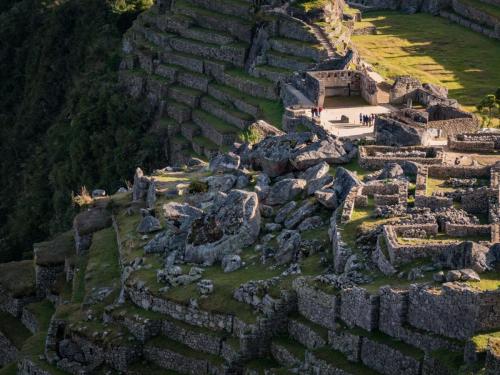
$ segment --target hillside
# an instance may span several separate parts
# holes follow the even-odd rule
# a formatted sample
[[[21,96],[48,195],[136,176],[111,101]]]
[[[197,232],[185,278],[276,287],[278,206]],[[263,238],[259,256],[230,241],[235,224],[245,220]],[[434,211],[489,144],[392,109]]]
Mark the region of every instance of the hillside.
[[[118,87],[117,72],[120,60],[120,38],[140,10],[150,5],[149,1],[106,1],[92,0],[48,1],[21,0],[2,2],[0,12],[0,80],[2,84],[0,95],[0,171],[2,182],[0,189],[0,259],[4,261],[21,258],[24,252],[29,252],[32,243],[69,226],[74,211],[71,206],[71,194],[82,186],[100,186],[113,191],[125,183],[131,164],[151,165],[162,160],[162,150],[148,130],[148,119],[139,100],[130,100]]]

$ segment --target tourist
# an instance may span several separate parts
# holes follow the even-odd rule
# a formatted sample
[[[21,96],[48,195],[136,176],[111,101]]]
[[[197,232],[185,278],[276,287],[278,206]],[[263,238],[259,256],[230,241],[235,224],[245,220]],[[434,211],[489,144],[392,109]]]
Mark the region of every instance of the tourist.
[[[311,110],[311,115],[313,119],[315,116],[315,111],[316,111],[315,107],[312,107]]]
[[[359,115],[359,121],[361,125],[363,122],[363,115],[361,112]]]
[[[323,110],[323,107],[320,106],[318,109],[318,117],[321,117],[321,114]]]

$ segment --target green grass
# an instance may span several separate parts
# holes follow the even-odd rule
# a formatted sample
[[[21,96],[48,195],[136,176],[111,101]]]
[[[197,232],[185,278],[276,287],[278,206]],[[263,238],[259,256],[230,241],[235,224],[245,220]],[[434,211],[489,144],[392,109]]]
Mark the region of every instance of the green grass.
[[[213,86],[217,89],[233,97],[257,107],[262,111],[263,119],[271,124],[276,127],[280,129],[282,128],[282,119],[284,112],[284,107],[280,101],[274,101],[266,99],[254,97],[240,91],[234,88],[227,86],[214,83],[211,83],[211,86]]]
[[[31,332],[20,322],[20,320],[15,318],[11,315],[5,312],[0,310],[0,330],[12,343],[16,348],[20,349],[25,341],[31,336]]]
[[[459,3],[461,3],[472,6],[472,7],[489,15],[496,18],[498,20],[500,20],[500,7],[496,5],[487,3],[479,0],[459,0]]]
[[[489,340],[492,339],[496,339],[500,340],[500,330],[496,330],[498,331],[486,332],[488,333],[483,333],[473,336],[471,340],[474,344],[478,352],[484,352],[486,349],[488,345]]]
[[[251,280],[258,280],[267,279],[278,275],[283,272],[283,268],[269,269],[268,266],[261,265],[259,261],[259,255],[252,249],[246,249],[241,253],[242,258],[248,265],[232,273],[224,273],[219,265],[212,266],[206,268],[202,278],[212,280],[214,284],[214,292],[209,298],[203,299],[199,299],[199,295],[197,291],[196,283],[181,287],[174,288],[167,292],[166,296],[170,299],[179,303],[187,303],[190,298],[198,298],[199,307],[205,310],[235,315],[247,323],[251,323],[255,322],[256,316],[253,310],[249,305],[239,302],[233,298],[233,292],[241,284]]]
[[[119,286],[120,274],[120,270],[118,256],[118,248],[115,233],[112,227],[94,233],[91,248],[90,246],[88,262],[85,273],[85,292],[87,296],[95,289],[102,287],[112,287],[116,288]]]
[[[241,131],[234,126],[229,124],[215,116],[206,112],[199,110],[195,110],[192,114],[201,118],[205,122],[209,124],[215,128],[219,132],[223,134],[236,134]]]
[[[299,0],[295,2],[294,6],[298,8],[307,12],[317,9],[323,8],[327,3],[327,0]]]
[[[159,336],[149,340],[145,346],[162,348],[173,351],[182,355],[188,356],[188,357],[202,360],[206,360],[213,364],[219,365],[223,363],[223,361],[220,357],[189,348],[189,347],[178,342],[172,340],[164,336]]]
[[[458,371],[463,363],[463,353],[454,352],[446,349],[440,349],[434,351],[430,353],[432,357],[436,359],[443,365],[448,369],[452,371]]]
[[[478,282],[467,282],[467,284],[477,289],[484,291],[490,291],[497,290],[500,286],[500,271],[496,271],[494,272],[487,272],[480,275],[481,280]]]
[[[2,367],[4,368],[0,369],[0,375],[16,375],[17,373],[17,362],[12,362]]]
[[[306,349],[304,346],[287,336],[280,336],[273,339],[273,342],[284,347],[297,358],[302,361],[305,359],[305,353]]]
[[[4,263],[0,264],[0,284],[15,297],[27,296],[35,293],[35,272],[33,262],[32,260]]]
[[[340,352],[327,347],[323,347],[314,351],[314,355],[318,358],[330,364],[334,367],[345,371],[346,373],[354,375],[374,375],[378,374],[376,371],[372,370],[361,363],[351,362]]]
[[[426,82],[442,85],[448,88],[450,97],[457,99],[471,111],[484,95],[494,92],[496,85],[500,80],[500,70],[497,65],[500,60],[500,43],[494,40],[446,20],[427,14],[421,13],[410,15],[387,11],[367,13],[364,19],[377,27],[378,35],[353,36],[353,40],[361,55],[380,73],[387,78],[392,79],[399,75],[413,75]]]

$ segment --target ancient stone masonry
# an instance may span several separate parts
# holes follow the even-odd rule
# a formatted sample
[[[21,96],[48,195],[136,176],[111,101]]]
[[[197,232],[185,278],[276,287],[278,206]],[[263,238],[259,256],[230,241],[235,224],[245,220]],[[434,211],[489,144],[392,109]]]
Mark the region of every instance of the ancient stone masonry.
[[[330,1],[318,14],[301,13],[294,7],[280,7],[278,2],[226,1],[222,2],[189,0],[156,3],[152,8],[141,15],[124,37],[121,81],[131,95],[138,97],[147,97],[161,136],[165,139],[167,155],[172,164],[181,164],[188,160],[191,150],[208,158],[216,154],[221,147],[228,146],[243,136],[250,125],[260,119],[266,119],[265,107],[279,100],[281,87],[295,72],[310,69],[332,58],[331,49],[336,54],[333,42],[348,39],[350,35],[342,32],[342,1]],[[325,16],[331,23],[338,22],[338,32],[324,31],[312,22]],[[273,125],[281,127],[281,120]]]
[[[457,23],[474,31],[485,35],[491,38],[500,39],[500,22],[498,18],[466,1],[456,0],[442,0],[434,1],[430,0],[418,1],[386,0],[356,0],[348,3],[353,7],[364,10],[380,10],[384,9],[397,10],[410,14],[418,12],[423,12],[438,15],[451,21]],[[488,0],[483,1],[488,3]]]
[[[368,169],[378,169],[383,168],[386,163],[393,162],[397,163],[406,162],[412,162],[424,165],[442,164],[443,160],[443,153],[439,148],[418,146],[410,147],[397,147],[375,146],[361,146],[359,149],[359,162],[362,167]]]

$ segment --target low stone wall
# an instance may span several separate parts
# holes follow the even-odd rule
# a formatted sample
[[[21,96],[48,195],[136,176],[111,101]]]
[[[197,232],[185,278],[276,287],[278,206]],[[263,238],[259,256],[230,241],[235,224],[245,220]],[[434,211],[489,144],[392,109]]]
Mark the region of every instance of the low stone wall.
[[[360,358],[363,364],[386,375],[399,375],[403,374],[408,375],[419,375],[421,363],[416,359],[386,345],[364,337],[361,346],[361,354]]]
[[[30,359],[26,358],[23,358],[18,364],[18,368],[17,375],[52,375],[52,373],[51,372],[47,370],[42,368],[37,364]]]
[[[233,327],[233,316],[224,314],[214,313],[179,304],[168,300],[157,297],[150,293],[143,290],[137,290],[136,288],[125,285],[126,291],[132,302],[139,307],[144,309],[161,313],[169,316],[176,320],[180,320],[192,325],[204,327],[211,329],[227,331],[232,333]]]
[[[273,342],[271,346],[271,353],[274,359],[283,366],[291,368],[300,366],[303,362],[283,346]]]
[[[490,166],[478,167],[462,166],[440,165],[429,165],[428,168],[428,175],[429,177],[446,179],[444,178],[459,178],[463,179],[476,178],[490,178]]]
[[[35,334],[39,329],[39,324],[38,320],[36,316],[29,308],[25,307],[22,309],[21,322],[32,334]]]
[[[302,323],[298,320],[290,319],[288,325],[288,333],[291,338],[303,345],[308,349],[313,350],[322,347],[326,345],[326,340],[314,330],[310,328],[307,324]]]
[[[383,168],[385,164],[391,162],[395,163],[412,162],[425,165],[442,165],[444,155],[441,150],[429,147],[418,146],[412,147],[399,147],[377,146],[359,146],[359,163],[361,167],[372,170]],[[417,151],[434,154],[436,156],[423,157],[409,156],[405,156],[404,151],[409,153],[413,151]]]
[[[453,199],[445,197],[430,196],[420,195],[420,194],[415,196],[415,207],[428,208],[433,211],[444,208],[449,208],[453,206]]]
[[[378,295],[373,295],[369,293],[365,289],[357,287],[346,289],[341,290],[340,306],[340,318],[350,327],[358,326],[368,331],[372,331],[378,327],[379,299]]]
[[[405,226],[398,227],[389,225],[384,225],[383,235],[385,239],[391,264],[394,266],[405,264],[417,259],[427,258],[430,257],[435,259],[442,258],[448,258],[448,255],[463,253],[463,243],[458,241],[457,242],[437,243],[430,242],[414,244],[401,244],[398,240],[398,231],[414,229],[417,230],[427,230],[424,228],[433,228],[431,233],[437,233],[437,224],[431,224],[429,225]]]
[[[29,304],[40,300],[39,296],[35,295],[27,296],[14,297],[7,291],[0,286],[0,310],[4,311],[10,314],[15,317],[20,317],[22,313],[24,306]]]
[[[445,233],[450,236],[455,237],[486,237],[491,238],[491,225],[466,225],[446,223],[445,229]]]
[[[1,332],[0,333],[0,368],[13,361],[18,357],[19,353],[18,349],[14,346],[10,340]]]
[[[298,310],[301,315],[312,322],[331,329],[335,328],[335,320],[338,316],[338,297],[334,295],[330,295],[319,290],[316,290],[307,284],[305,278],[299,278],[293,281],[293,289],[297,294]]]
[[[488,187],[481,187],[470,191],[466,191],[461,197],[461,204],[463,209],[469,213],[476,214],[488,214],[490,207],[490,197],[494,198],[498,197],[498,190],[492,189]]]
[[[343,330],[330,330],[329,333],[328,344],[329,342],[330,347],[342,353],[346,356],[348,360],[356,362],[360,361],[360,355],[362,339],[360,336],[351,333]]]
[[[184,374],[209,374],[209,364],[206,360],[189,357],[164,348],[153,346],[148,346],[144,348],[144,358],[162,368],[168,370],[174,370]]]

